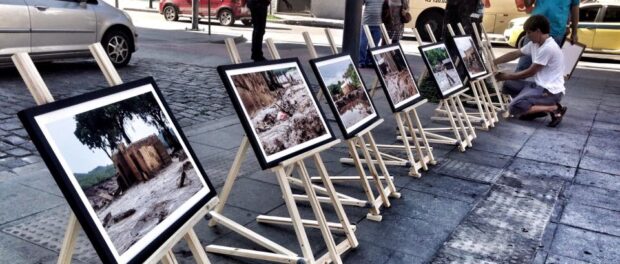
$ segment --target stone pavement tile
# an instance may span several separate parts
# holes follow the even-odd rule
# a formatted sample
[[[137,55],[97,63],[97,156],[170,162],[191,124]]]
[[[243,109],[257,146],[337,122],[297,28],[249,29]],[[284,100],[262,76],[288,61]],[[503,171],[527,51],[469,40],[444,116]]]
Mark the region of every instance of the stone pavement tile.
[[[502,173],[502,169],[458,160],[444,159],[446,160],[442,160],[441,166],[434,172],[466,180],[471,180],[482,183],[494,183],[501,174]]]
[[[519,158],[515,158],[509,166],[504,170],[503,175],[505,176],[522,175],[529,176],[546,178],[551,179],[560,179],[568,181],[571,181],[575,175],[575,168],[532,160]]]
[[[620,162],[615,160],[602,159],[586,154],[582,158],[579,164],[579,169],[584,169],[601,172],[617,175],[620,175]]]
[[[585,144],[587,138],[586,136],[558,131],[542,130],[538,130],[534,134],[528,141],[517,155],[517,157],[557,164],[573,167],[577,167],[581,154],[581,152]]]
[[[620,211],[614,211],[597,207],[584,205],[573,202],[569,202],[564,209],[562,218],[561,219],[561,223],[571,226],[581,228],[606,234],[620,237],[620,215]]]
[[[607,160],[611,160],[620,161],[620,142],[617,138],[605,137],[600,137],[590,136],[586,145],[585,151],[585,155],[587,155],[594,158],[598,158]]]
[[[501,124],[487,132],[485,131],[477,131],[477,137],[472,144],[473,144],[472,149],[495,153],[510,156],[514,156],[521,148],[534,131],[534,129],[526,127],[515,125],[504,126],[504,124]]]
[[[190,142],[200,143],[206,145],[223,149],[230,150],[238,148],[245,133],[241,125],[239,124],[237,125],[229,126],[216,131],[211,131],[196,135],[189,138]]]
[[[582,261],[563,256],[553,254],[549,254],[546,259],[546,260],[545,264],[588,264],[589,262]]]
[[[240,178],[235,183],[228,200],[227,204],[231,205],[254,212],[261,213],[267,212],[272,210],[284,203],[279,186],[265,183],[245,178]]]
[[[591,136],[602,137],[619,138],[620,136],[620,124],[609,123],[607,122],[595,121],[592,127]]]
[[[620,263],[620,251],[616,250],[620,247],[620,238],[599,233],[589,231],[564,225],[559,225],[550,252],[552,254],[564,256],[577,260],[592,263]]]
[[[450,234],[450,229],[435,225],[434,221],[430,221],[393,214],[388,217],[386,215],[380,223],[365,220],[359,223],[357,233],[360,243],[369,244],[392,249],[397,249],[401,252],[407,254],[417,256],[425,260],[430,259]]]
[[[568,197],[570,203],[578,203],[586,205],[609,209],[612,210],[618,210],[620,207],[620,190],[610,190],[587,186],[577,184],[573,184],[566,192],[566,196]]]
[[[386,218],[396,214],[429,222],[433,222],[438,227],[448,230],[454,229],[468,213],[472,206],[472,204],[430,194],[405,189],[401,190],[402,198],[393,200],[391,209],[385,211]]]
[[[498,185],[507,186],[515,189],[516,195],[522,195],[542,200],[546,202],[551,201],[551,206],[553,206],[553,202],[561,191],[565,182],[558,180],[551,180],[540,177],[536,177],[521,175],[515,175],[509,176],[503,175],[497,182]]]
[[[555,233],[557,229],[558,225],[558,224],[550,222],[548,222],[546,227],[542,238],[541,244],[539,248],[545,250],[543,251],[548,251],[551,247],[551,245],[555,236]]]
[[[37,190],[46,193],[58,196],[63,198],[63,195],[60,190],[56,182],[53,177],[42,162],[24,166],[14,170],[15,173],[20,176],[10,180],[11,182],[26,186]]]
[[[569,116],[570,110],[568,110],[566,115],[561,123],[555,128],[551,127],[547,127],[546,124],[540,127],[540,131],[545,132],[543,131],[548,131],[552,132],[556,131],[560,131],[564,133],[570,133],[582,136],[587,135],[590,131],[593,124],[593,120],[594,116],[585,118],[581,117]],[[548,123],[548,121],[545,122]]]
[[[236,152],[223,150],[218,151],[205,157],[199,158],[200,163],[208,176],[215,188],[223,186],[233,163]],[[238,178],[262,172],[258,163],[249,150],[247,153],[253,156],[246,156],[245,160],[241,163],[241,167],[239,173]]]
[[[473,149],[469,149],[463,152],[456,150],[451,151],[447,156],[447,158],[480,165],[497,168],[504,168],[510,161],[511,157],[509,156],[483,151]],[[472,144],[476,145],[475,140]]]
[[[1,158],[0,161],[0,167],[5,167],[11,169],[17,168],[28,164],[29,163],[25,161],[15,157],[8,156],[5,158]]]
[[[208,227],[209,220],[205,219],[200,221],[194,226],[194,230],[199,238],[203,245],[209,244],[218,239],[222,237],[229,236],[233,231],[223,226],[217,225],[213,227]],[[241,225],[246,225],[254,222],[258,214],[244,209],[233,206],[227,205],[224,209],[222,215],[232,220]]]
[[[5,263],[18,264],[31,264],[35,263],[48,264],[57,263],[58,253],[50,250],[44,249],[36,245],[15,237],[0,232],[0,258],[4,261],[11,261]],[[84,263],[74,259],[71,263]]]
[[[401,251],[395,251],[390,257],[388,261],[383,264],[417,264],[428,263],[429,259],[426,259],[416,256],[400,252]]]
[[[603,104],[601,104],[595,118],[595,121],[600,122],[604,122],[616,124],[620,124],[620,120],[618,117],[618,113],[620,113],[620,105],[616,105],[612,106]]]
[[[536,253],[536,254],[531,264],[545,264],[546,258],[547,260],[548,252],[539,249]]]
[[[55,195],[48,194],[16,183],[3,182],[0,186],[0,208],[0,225],[39,212],[43,210],[55,207],[62,204],[66,204],[66,201],[62,198]]]
[[[465,202],[469,203],[473,203],[478,200],[490,189],[490,185],[441,175],[434,172],[428,172],[430,173],[424,174],[422,178],[413,180],[404,187],[407,189],[427,193]]]
[[[361,243],[358,247],[350,251],[345,253],[342,257],[343,263],[354,263],[365,264],[386,263],[390,258],[392,254],[393,256],[393,251],[379,246],[367,243]]]
[[[579,169],[575,179],[575,183],[585,185],[612,190],[620,190],[620,176],[587,170],[583,169]]]

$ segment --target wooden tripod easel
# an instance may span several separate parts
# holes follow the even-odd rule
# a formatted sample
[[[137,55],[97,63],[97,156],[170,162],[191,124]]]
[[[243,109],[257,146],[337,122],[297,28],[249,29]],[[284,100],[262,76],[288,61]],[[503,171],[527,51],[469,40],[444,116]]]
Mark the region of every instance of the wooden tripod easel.
[[[209,260],[198,239],[193,229],[196,223],[202,219],[218,202],[217,196],[203,207],[186,222],[157,250],[144,263],[156,263],[160,261],[165,264],[176,264],[177,262],[172,251],[172,247],[182,239],[185,239],[197,263],[204,264],[210,264]],[[55,101],[44,82],[30,57],[27,53],[18,53],[12,56],[12,59],[29,90],[38,105],[42,105]],[[73,213],[70,213],[66,230],[57,263],[62,264],[72,263],[71,261],[80,227],[76,217]],[[100,43],[96,43],[89,46],[90,50],[106,78],[110,86],[122,84],[122,81],[102,47]]]
[[[453,94],[446,98],[441,99],[435,111],[446,113],[450,126],[446,127],[426,128],[426,133],[429,139],[428,142],[452,145],[457,145],[460,151],[465,151],[467,147],[471,147],[473,139],[475,139],[476,135],[473,127],[460,99],[461,95],[469,89],[467,88]],[[429,25],[426,25],[426,29],[433,43],[437,42],[435,37]],[[419,44],[419,45],[423,45],[417,29],[414,29],[414,33]],[[453,133],[454,138],[437,134],[439,132],[444,132]],[[413,140],[416,140],[409,135],[406,139]],[[427,70],[423,72],[422,77],[428,74]],[[416,130],[409,130],[409,132],[414,131],[418,133],[420,132]],[[413,135],[415,133],[409,133]]]
[[[401,194],[397,191],[392,178],[378,150],[373,136],[371,131],[383,122],[381,118],[373,124],[350,139],[346,141],[349,150],[349,154],[353,157],[354,163],[358,173],[356,176],[330,176],[331,181],[360,181],[366,195],[367,200],[371,207],[367,215],[367,219],[375,221],[381,221],[380,206],[391,207],[389,197],[400,198]],[[308,31],[302,33],[310,54],[311,58],[319,58]],[[364,166],[358,154],[358,147],[362,153],[371,173],[371,177],[366,176]],[[375,157],[383,175],[379,175],[372,159],[371,152],[375,153]],[[373,182],[380,196],[376,198],[371,187],[370,188],[369,180]],[[318,177],[311,177],[312,181],[315,182],[322,180]],[[382,180],[385,181],[386,187],[383,186]],[[370,144],[366,144],[364,136]],[[332,48],[332,52],[338,50]]]
[[[342,263],[340,255],[352,248],[356,248],[359,244],[354,233],[355,227],[349,221],[342,206],[341,199],[353,203],[358,202],[366,204],[363,201],[336,193],[319,153],[339,143],[339,139],[282,162],[277,166],[271,169],[277,177],[290,218],[261,215],[256,218],[259,223],[266,223],[293,226],[303,257],[299,257],[293,252],[265,238],[258,238],[254,235],[249,235],[246,231],[237,233],[276,253],[272,253],[215,245],[210,245],[206,247],[207,252],[285,263]],[[244,136],[226,180],[220,196],[221,201],[210,215],[219,215],[223,210],[239,172],[241,164],[244,160],[249,146],[248,137]],[[319,228],[327,248],[328,252],[316,259],[311,249],[304,227]],[[307,158],[313,158],[325,187],[313,185],[304,162]],[[301,219],[296,203],[297,200],[309,202],[317,220]],[[320,203],[328,203],[334,206],[339,223],[327,222]],[[237,49],[232,39],[226,39],[226,46],[233,63],[241,63]],[[346,239],[337,245],[331,231],[337,231],[342,232],[346,235]],[[304,188],[306,195],[296,195],[292,193],[291,185],[300,186]],[[222,223],[213,218],[209,223],[210,227]],[[299,179],[291,176],[294,170],[298,171]],[[326,197],[318,197],[317,192],[328,196]],[[236,229],[244,228],[240,226],[232,226]],[[272,55],[277,55],[273,50]]]

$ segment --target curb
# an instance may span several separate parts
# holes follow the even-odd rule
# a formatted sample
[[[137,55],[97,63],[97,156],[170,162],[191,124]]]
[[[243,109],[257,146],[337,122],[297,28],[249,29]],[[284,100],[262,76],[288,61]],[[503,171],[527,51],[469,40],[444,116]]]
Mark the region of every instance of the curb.
[[[333,22],[318,21],[304,20],[294,20],[287,19],[283,20],[268,20],[268,22],[284,24],[291,25],[297,25],[306,26],[317,27],[330,28],[343,29],[344,27],[343,23]]]
[[[123,10],[130,11],[146,12],[151,13],[159,13],[158,9],[142,8],[123,8]]]

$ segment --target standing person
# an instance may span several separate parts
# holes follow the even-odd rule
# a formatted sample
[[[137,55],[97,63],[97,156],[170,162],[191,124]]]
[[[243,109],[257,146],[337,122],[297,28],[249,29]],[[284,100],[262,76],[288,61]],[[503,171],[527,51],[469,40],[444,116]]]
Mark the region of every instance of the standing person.
[[[495,59],[494,63],[499,64],[508,62],[520,57],[529,56],[533,57],[533,62],[527,69],[513,73],[505,73],[501,72],[496,75],[497,81],[505,81],[501,92],[511,95],[513,99],[509,106],[510,115],[521,117],[534,116],[541,113],[545,115],[548,113],[551,117],[551,121],[547,126],[554,127],[560,123],[567,109],[559,103],[565,93],[564,80],[564,61],[562,51],[557,43],[550,35],[550,24],[544,15],[534,15],[527,19],[523,27],[531,41],[519,50],[513,51]],[[534,82],[524,80],[533,76]]]
[[[391,39],[392,43],[398,43],[403,35],[404,29],[404,25],[402,19],[403,14],[408,12],[409,8],[409,0],[387,0],[389,6],[391,17],[391,25],[386,25],[388,33]]]
[[[247,6],[250,10],[253,27],[252,40],[252,46],[251,50],[252,52],[251,59],[256,62],[267,60],[263,55],[262,47],[263,39],[265,32],[268,10],[271,0],[247,0]],[[286,5],[288,9],[292,9],[292,5],[286,0],[282,0]]]
[[[561,47],[567,34],[566,26],[568,23],[570,18],[571,37],[570,38],[572,43],[578,42],[577,32],[577,28],[579,20],[579,0],[537,0],[531,15],[541,15],[547,18],[550,24],[550,35],[555,41]],[[528,68],[532,63],[532,56],[524,56],[520,58],[515,71],[521,71]],[[526,44],[531,41],[526,35],[523,43]]]
[[[465,33],[473,36],[474,32],[472,26],[472,22],[482,23],[484,5],[481,0],[447,0],[446,4],[445,13],[442,29],[442,36],[434,36],[440,41],[440,37],[443,39],[452,58],[458,58],[459,51],[455,43],[448,30],[448,25],[452,25],[451,26],[457,36],[461,34],[457,24],[461,23],[465,31]],[[463,64],[459,64],[455,66],[461,78],[467,76],[467,71]],[[477,41],[473,41],[478,49],[479,48]]]
[[[381,39],[381,32],[380,25],[382,22],[381,16],[382,8],[384,0],[364,0],[364,9],[363,14],[362,25],[368,25],[371,33],[372,38],[374,42],[375,46],[378,45]],[[361,68],[371,67],[372,63],[370,52],[368,50],[368,40],[364,31],[362,29],[360,37],[359,64]]]

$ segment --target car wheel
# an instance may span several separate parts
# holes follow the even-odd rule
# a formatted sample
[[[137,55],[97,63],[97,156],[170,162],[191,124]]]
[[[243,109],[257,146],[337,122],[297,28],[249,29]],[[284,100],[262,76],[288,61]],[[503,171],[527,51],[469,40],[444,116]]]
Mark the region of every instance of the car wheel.
[[[516,44],[517,48],[521,49],[524,45],[525,39],[525,34],[521,33],[523,34],[520,34],[517,40]]]
[[[421,17],[417,19],[416,26],[420,35],[423,41],[427,42],[431,40],[431,39],[426,29],[425,25],[428,24],[430,25],[432,31],[436,38],[439,38],[441,33],[444,18],[444,14],[438,11],[434,10],[423,13]]]
[[[232,13],[231,10],[227,9],[224,9],[220,11],[218,15],[218,20],[219,20],[221,25],[226,26],[231,26],[233,25],[235,21]]]
[[[176,7],[172,5],[168,5],[164,8],[163,13],[165,20],[170,21],[178,21],[179,16],[178,15],[178,11]]]
[[[122,67],[127,65],[131,59],[132,53],[130,49],[133,44],[132,41],[133,41],[126,32],[119,30],[114,30],[105,34],[101,42],[104,49],[109,58],[115,67]]]
[[[242,24],[245,26],[250,26],[252,25],[252,21],[248,19],[244,20],[241,20]]]

